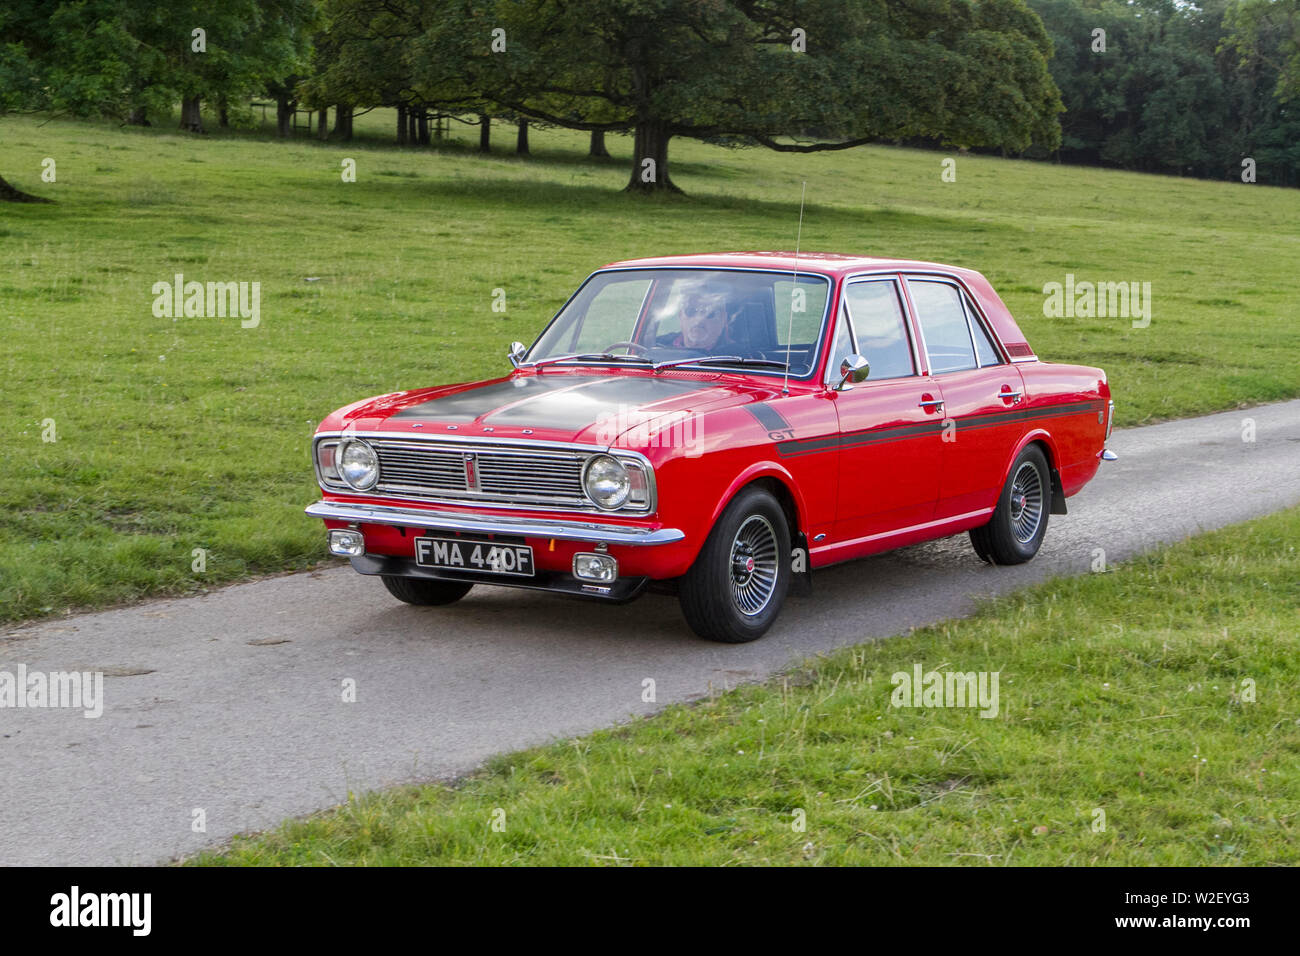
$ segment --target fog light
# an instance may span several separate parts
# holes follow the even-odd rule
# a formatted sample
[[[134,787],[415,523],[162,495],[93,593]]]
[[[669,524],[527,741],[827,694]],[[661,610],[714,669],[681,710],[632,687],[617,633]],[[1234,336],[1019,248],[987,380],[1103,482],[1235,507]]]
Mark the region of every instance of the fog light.
[[[343,556],[360,556],[365,554],[364,537],[360,531],[346,530],[336,530],[329,531],[329,549],[332,554]]]
[[[579,553],[574,556],[573,563],[573,575],[580,580],[608,583],[615,581],[618,576],[618,565],[616,559],[607,554],[593,553]]]

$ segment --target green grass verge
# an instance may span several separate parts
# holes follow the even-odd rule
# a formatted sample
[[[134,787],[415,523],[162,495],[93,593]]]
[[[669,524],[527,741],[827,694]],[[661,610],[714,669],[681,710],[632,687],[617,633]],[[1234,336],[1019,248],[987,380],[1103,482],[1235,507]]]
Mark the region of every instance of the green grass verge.
[[[411,787],[353,797],[346,805],[195,858],[199,864],[732,864],[1295,865],[1300,859],[1300,684],[1295,649],[1300,623],[1300,508],[1193,538],[1097,575],[1057,579],[987,604],[976,615],[822,657],[787,675],[588,736],[502,757],[453,786]],[[969,709],[892,707],[892,676],[924,670],[999,672],[999,710],[991,719]],[[795,830],[795,810],[803,810],[805,830]]]
[[[507,342],[531,339],[587,272],[615,258],[721,249],[788,249],[794,245],[801,181],[809,183],[801,248],[923,258],[974,266],[989,275],[1044,358],[1101,365],[1109,372],[1122,426],[1299,395],[1300,191],[959,156],[956,183],[941,182],[943,154],[882,147],[804,156],[673,142],[672,175],[689,195],[650,201],[622,194],[631,147],[627,138],[611,137],[612,161],[587,160],[582,134],[535,130],[532,159],[474,154],[472,128],[438,150],[391,148],[391,115],[379,110],[358,119],[358,142],[344,145],[215,132],[204,137],[172,132],[19,117],[0,118],[0,171],[18,185],[58,203],[0,209],[0,424],[8,443],[0,494],[0,620],[13,620],[162,593],[194,591],[251,574],[304,567],[325,557],[320,527],[300,512],[316,493],[307,458],[307,437],[329,410],[371,394],[503,374]],[[1150,328],[1133,330],[1128,319],[1045,319],[1042,287],[1068,274],[1082,279],[1151,282],[1155,308]],[[261,325],[244,330],[236,319],[154,318],[152,285],[178,273],[192,280],[261,282]],[[341,181],[344,158],[357,160],[357,182]],[[45,158],[55,159],[56,183],[38,179]],[[496,288],[506,290],[507,313],[491,311]]]

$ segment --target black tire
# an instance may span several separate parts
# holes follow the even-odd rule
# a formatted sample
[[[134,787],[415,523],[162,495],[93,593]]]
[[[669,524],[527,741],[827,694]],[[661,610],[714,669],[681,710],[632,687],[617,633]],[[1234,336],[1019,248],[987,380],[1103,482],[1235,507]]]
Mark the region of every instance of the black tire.
[[[438,606],[451,604],[459,600],[469,592],[473,586],[471,582],[446,581],[387,575],[382,575],[382,581],[392,595],[405,603],[422,606]]]
[[[783,509],[770,493],[756,486],[742,490],[723,512],[689,571],[679,581],[679,602],[689,627],[701,638],[728,643],[745,643],[759,638],[771,627],[781,610],[791,581],[790,532]],[[774,563],[768,556],[775,551]]]
[[[1016,459],[1005,482],[990,522],[969,532],[971,542],[979,558],[996,565],[1010,565],[1024,563],[1033,558],[1040,548],[1047,529],[1052,493],[1051,480],[1047,460],[1040,446],[1034,444],[1027,447]]]

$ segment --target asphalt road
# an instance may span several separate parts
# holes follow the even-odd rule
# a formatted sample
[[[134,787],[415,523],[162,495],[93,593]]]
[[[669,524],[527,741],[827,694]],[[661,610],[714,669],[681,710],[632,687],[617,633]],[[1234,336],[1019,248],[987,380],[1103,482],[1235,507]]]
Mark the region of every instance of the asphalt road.
[[[0,864],[156,863],[345,800],[349,792],[463,773],[493,754],[584,732],[778,671],[801,657],[968,612],[977,596],[1001,593],[1057,573],[1087,572],[1099,547],[1111,563],[1153,545],[1300,503],[1300,400],[1114,433],[1110,446],[1121,456],[1051,521],[1044,549],[1031,564],[993,569],[977,561],[964,535],[817,572],[813,597],[792,597],[773,631],[756,643],[732,647],[698,641],[685,627],[674,598],[652,595],[620,608],[482,586],[452,609],[411,608],[392,599],[379,582],[342,567],[236,585],[194,598],[158,601],[10,629],[0,636],[0,671],[105,671],[103,716],[93,720],[73,710],[0,709]],[[642,703],[642,680],[655,679],[658,704]],[[356,702],[342,701],[346,679],[355,680]],[[1255,441],[1241,438],[1247,417],[1255,420]],[[195,810],[203,810],[205,832],[194,832]]]

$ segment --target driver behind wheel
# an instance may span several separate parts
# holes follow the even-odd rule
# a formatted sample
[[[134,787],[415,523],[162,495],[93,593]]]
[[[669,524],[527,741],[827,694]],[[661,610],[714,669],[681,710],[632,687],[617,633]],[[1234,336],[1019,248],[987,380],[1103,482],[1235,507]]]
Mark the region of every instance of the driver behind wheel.
[[[708,351],[729,342],[727,331],[729,318],[727,297],[725,293],[715,287],[705,287],[689,291],[682,295],[678,312],[681,332],[667,344],[673,348],[685,348]]]

